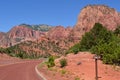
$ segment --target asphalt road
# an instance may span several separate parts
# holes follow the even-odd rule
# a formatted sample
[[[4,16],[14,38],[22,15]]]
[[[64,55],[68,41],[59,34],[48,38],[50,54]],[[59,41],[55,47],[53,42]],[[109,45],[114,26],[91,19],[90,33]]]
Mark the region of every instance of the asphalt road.
[[[35,70],[35,66],[41,62],[42,61],[38,61],[34,60],[35,61],[29,61],[25,62],[27,61],[21,63],[20,61],[20,63],[8,65],[0,66],[0,80],[43,80],[41,79],[40,78],[36,73]]]

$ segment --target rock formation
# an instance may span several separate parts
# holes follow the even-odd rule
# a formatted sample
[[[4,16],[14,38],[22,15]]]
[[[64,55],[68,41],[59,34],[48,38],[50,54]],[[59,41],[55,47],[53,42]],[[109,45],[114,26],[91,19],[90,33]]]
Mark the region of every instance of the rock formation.
[[[82,35],[86,32],[90,31],[90,30],[94,25],[94,24],[98,22],[100,23],[108,29],[111,30],[115,30],[118,25],[120,25],[120,14],[114,9],[107,6],[101,5],[89,5],[85,7],[81,10],[81,11],[78,17],[78,20],[75,27],[74,28],[72,33],[74,38],[76,38],[80,39]]]
[[[49,31],[48,30],[48,35],[47,35],[49,39],[60,40],[62,40],[67,39],[72,29],[71,27],[64,28],[63,26],[57,26],[53,28]]]
[[[23,26],[16,26],[12,28],[9,32],[5,33],[0,33],[0,47],[8,47],[14,45],[23,41],[29,40],[33,41],[41,37],[41,36],[45,36],[46,33],[45,32],[37,31],[27,27]]]

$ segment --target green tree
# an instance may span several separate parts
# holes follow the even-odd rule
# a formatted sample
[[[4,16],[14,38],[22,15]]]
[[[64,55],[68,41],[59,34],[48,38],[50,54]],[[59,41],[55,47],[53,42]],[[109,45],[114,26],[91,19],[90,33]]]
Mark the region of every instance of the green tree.
[[[111,64],[120,65],[120,38],[116,36],[114,36],[113,41],[109,42],[108,44],[106,43],[97,45],[91,48],[91,52],[99,55],[103,57],[102,58],[103,62],[107,64]]]
[[[119,26],[115,29],[114,34],[120,37],[120,26]]]
[[[80,40],[80,50],[82,51],[86,51],[99,44],[108,43],[111,41],[113,35],[111,31],[108,31],[105,27],[101,26],[103,25],[99,23],[95,23],[94,27],[90,30],[90,32],[85,33],[84,37],[83,35],[81,42]]]

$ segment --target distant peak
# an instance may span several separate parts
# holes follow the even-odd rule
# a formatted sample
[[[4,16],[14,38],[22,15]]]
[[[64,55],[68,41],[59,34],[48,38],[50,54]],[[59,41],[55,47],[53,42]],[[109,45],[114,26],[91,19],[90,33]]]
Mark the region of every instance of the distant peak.
[[[92,4],[94,5],[89,5],[85,6],[85,8],[90,7],[95,8],[93,7],[99,8],[100,7],[111,8],[109,6],[105,5],[100,5]]]
[[[102,10],[106,10],[106,9],[111,12],[111,11],[115,11],[115,9],[110,7],[106,5],[88,5],[83,8],[84,9],[93,9]]]
[[[36,24],[32,25],[23,23],[24,24],[17,25],[21,27],[21,26],[23,27],[32,28],[30,29],[41,31],[46,32],[50,30],[52,27],[53,29],[53,26],[45,24]]]

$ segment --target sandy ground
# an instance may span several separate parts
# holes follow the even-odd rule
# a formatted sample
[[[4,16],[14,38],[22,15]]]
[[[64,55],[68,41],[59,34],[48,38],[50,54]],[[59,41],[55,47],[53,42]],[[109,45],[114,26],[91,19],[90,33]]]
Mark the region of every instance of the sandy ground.
[[[75,55],[73,54],[69,54],[65,57],[62,57],[58,59],[55,61],[56,65],[55,67],[51,68],[48,69],[46,66],[42,67],[39,67],[39,71],[43,72],[43,75],[47,77],[48,79],[49,80],[95,80],[95,60],[93,58],[94,55],[87,52],[79,52],[79,53]],[[116,66],[108,65],[103,64],[102,61],[98,60],[98,72],[99,80],[120,80],[120,67]],[[68,63],[69,64],[65,67],[63,68],[60,68],[59,60],[62,58],[66,58]]]

